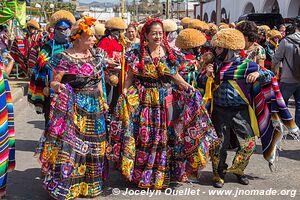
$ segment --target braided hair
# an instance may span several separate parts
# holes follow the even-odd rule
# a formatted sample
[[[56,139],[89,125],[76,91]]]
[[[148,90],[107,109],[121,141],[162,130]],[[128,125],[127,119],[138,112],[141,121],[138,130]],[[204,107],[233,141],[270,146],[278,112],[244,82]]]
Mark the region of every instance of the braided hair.
[[[144,68],[144,64],[146,40],[145,34],[148,34],[150,31],[151,26],[156,25],[154,24],[159,24],[162,28],[163,30],[163,24],[161,20],[157,18],[151,18],[145,23],[141,31],[140,36],[140,61],[137,67],[140,69],[142,69]],[[167,39],[166,34],[167,33],[163,32],[163,41],[164,45],[167,50],[168,58],[172,65],[175,65],[176,61],[176,57],[174,55],[172,50],[169,45]]]

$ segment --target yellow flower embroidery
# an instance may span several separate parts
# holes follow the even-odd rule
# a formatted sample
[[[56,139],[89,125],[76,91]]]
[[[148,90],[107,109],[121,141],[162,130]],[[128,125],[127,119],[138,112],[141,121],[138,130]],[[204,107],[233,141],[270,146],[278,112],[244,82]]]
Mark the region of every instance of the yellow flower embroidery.
[[[106,149],[106,141],[105,141],[101,143],[100,144],[100,151],[99,155],[102,156],[104,156]]]
[[[79,194],[79,186],[77,185],[75,186],[74,187],[74,196],[78,196]]]
[[[84,182],[80,183],[80,194],[84,196],[87,196],[88,194],[88,184]]]
[[[150,77],[155,79],[159,77],[158,76],[155,66],[153,64],[149,64],[145,66],[145,74]]]
[[[86,170],[86,166],[81,164],[79,168],[78,166],[78,174],[80,175],[84,175]]]
[[[73,117],[73,121],[75,125],[78,125],[78,118],[76,114],[74,114]]]
[[[125,157],[123,157],[122,160],[122,173],[125,177],[130,178],[131,171],[133,166],[133,162]]]
[[[82,131],[82,134],[85,130],[87,117],[85,116],[81,118],[79,123],[78,126],[80,130],[81,133]]]
[[[151,94],[151,99],[152,105],[158,105],[159,103],[159,93],[157,89],[155,89],[151,91],[150,96]]]
[[[59,151],[58,152],[58,148],[52,148],[51,151],[50,156],[50,160],[48,160],[52,163],[55,163],[56,159],[57,156]]]
[[[128,95],[127,100],[128,98],[128,103],[131,105],[136,105],[134,104],[138,103],[139,97],[137,94],[135,95]]]
[[[241,162],[239,161],[243,160],[243,156],[239,155],[236,157],[236,161]]]
[[[159,62],[158,67],[157,65],[158,69],[158,70],[162,76],[163,75],[170,74],[170,69],[163,63]]]

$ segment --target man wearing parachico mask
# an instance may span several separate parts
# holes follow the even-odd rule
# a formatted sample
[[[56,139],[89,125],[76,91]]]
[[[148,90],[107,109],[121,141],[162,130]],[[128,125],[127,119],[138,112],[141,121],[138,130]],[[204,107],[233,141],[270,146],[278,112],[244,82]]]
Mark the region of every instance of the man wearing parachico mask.
[[[105,73],[106,85],[108,102],[110,109],[111,114],[116,105],[120,94],[122,89],[121,86],[121,82],[122,77],[121,73],[122,64],[124,66],[125,62],[124,57],[126,45],[125,36],[124,38],[123,32],[127,29],[127,25],[122,18],[115,17],[108,20],[105,24],[105,35],[99,40],[98,47],[102,49],[107,53],[109,59],[109,66],[106,68]]]
[[[51,81],[52,77],[52,69],[48,65],[48,61],[56,54],[61,52],[70,47],[70,42],[69,44],[68,38],[70,35],[72,26],[75,22],[75,18],[71,12],[63,10],[61,10],[56,12],[51,16],[50,21],[50,26],[54,28],[54,36],[52,40],[50,40],[44,45],[39,54],[37,62],[34,68],[30,83],[28,94],[28,101],[35,106],[36,112],[41,114],[44,113],[45,121],[45,125],[46,127],[49,120],[51,94],[49,85]]]

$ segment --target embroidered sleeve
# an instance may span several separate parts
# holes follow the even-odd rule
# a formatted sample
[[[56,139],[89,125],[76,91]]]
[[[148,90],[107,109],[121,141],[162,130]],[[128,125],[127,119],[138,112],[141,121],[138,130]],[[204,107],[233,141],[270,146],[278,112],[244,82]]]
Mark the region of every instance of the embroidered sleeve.
[[[266,55],[265,50],[263,47],[259,46],[257,49],[257,59],[260,60],[265,60],[266,59]]]
[[[64,58],[63,53],[64,52],[56,54],[52,57],[51,58],[48,63],[48,67],[53,70],[58,71],[68,71],[69,66],[68,61]]]

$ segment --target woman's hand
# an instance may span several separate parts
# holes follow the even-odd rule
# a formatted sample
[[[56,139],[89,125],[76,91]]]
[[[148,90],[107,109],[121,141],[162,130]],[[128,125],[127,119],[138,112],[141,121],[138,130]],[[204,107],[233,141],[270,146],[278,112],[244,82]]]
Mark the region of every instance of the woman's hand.
[[[55,93],[59,93],[64,89],[66,88],[65,85],[59,82],[57,82],[53,84],[52,82],[51,87],[53,89]]]
[[[7,59],[10,61],[14,61],[13,57],[10,55],[10,53],[7,54]]]
[[[126,96],[127,94],[127,90],[128,92],[127,88],[124,88],[122,92],[122,94]]]
[[[213,64],[208,64],[206,67],[207,73],[205,74],[209,77],[215,78],[214,77],[214,71],[213,66],[214,68]]]
[[[249,83],[254,83],[259,77],[260,76],[259,72],[253,72],[249,74],[248,75],[246,78],[246,82]]]

